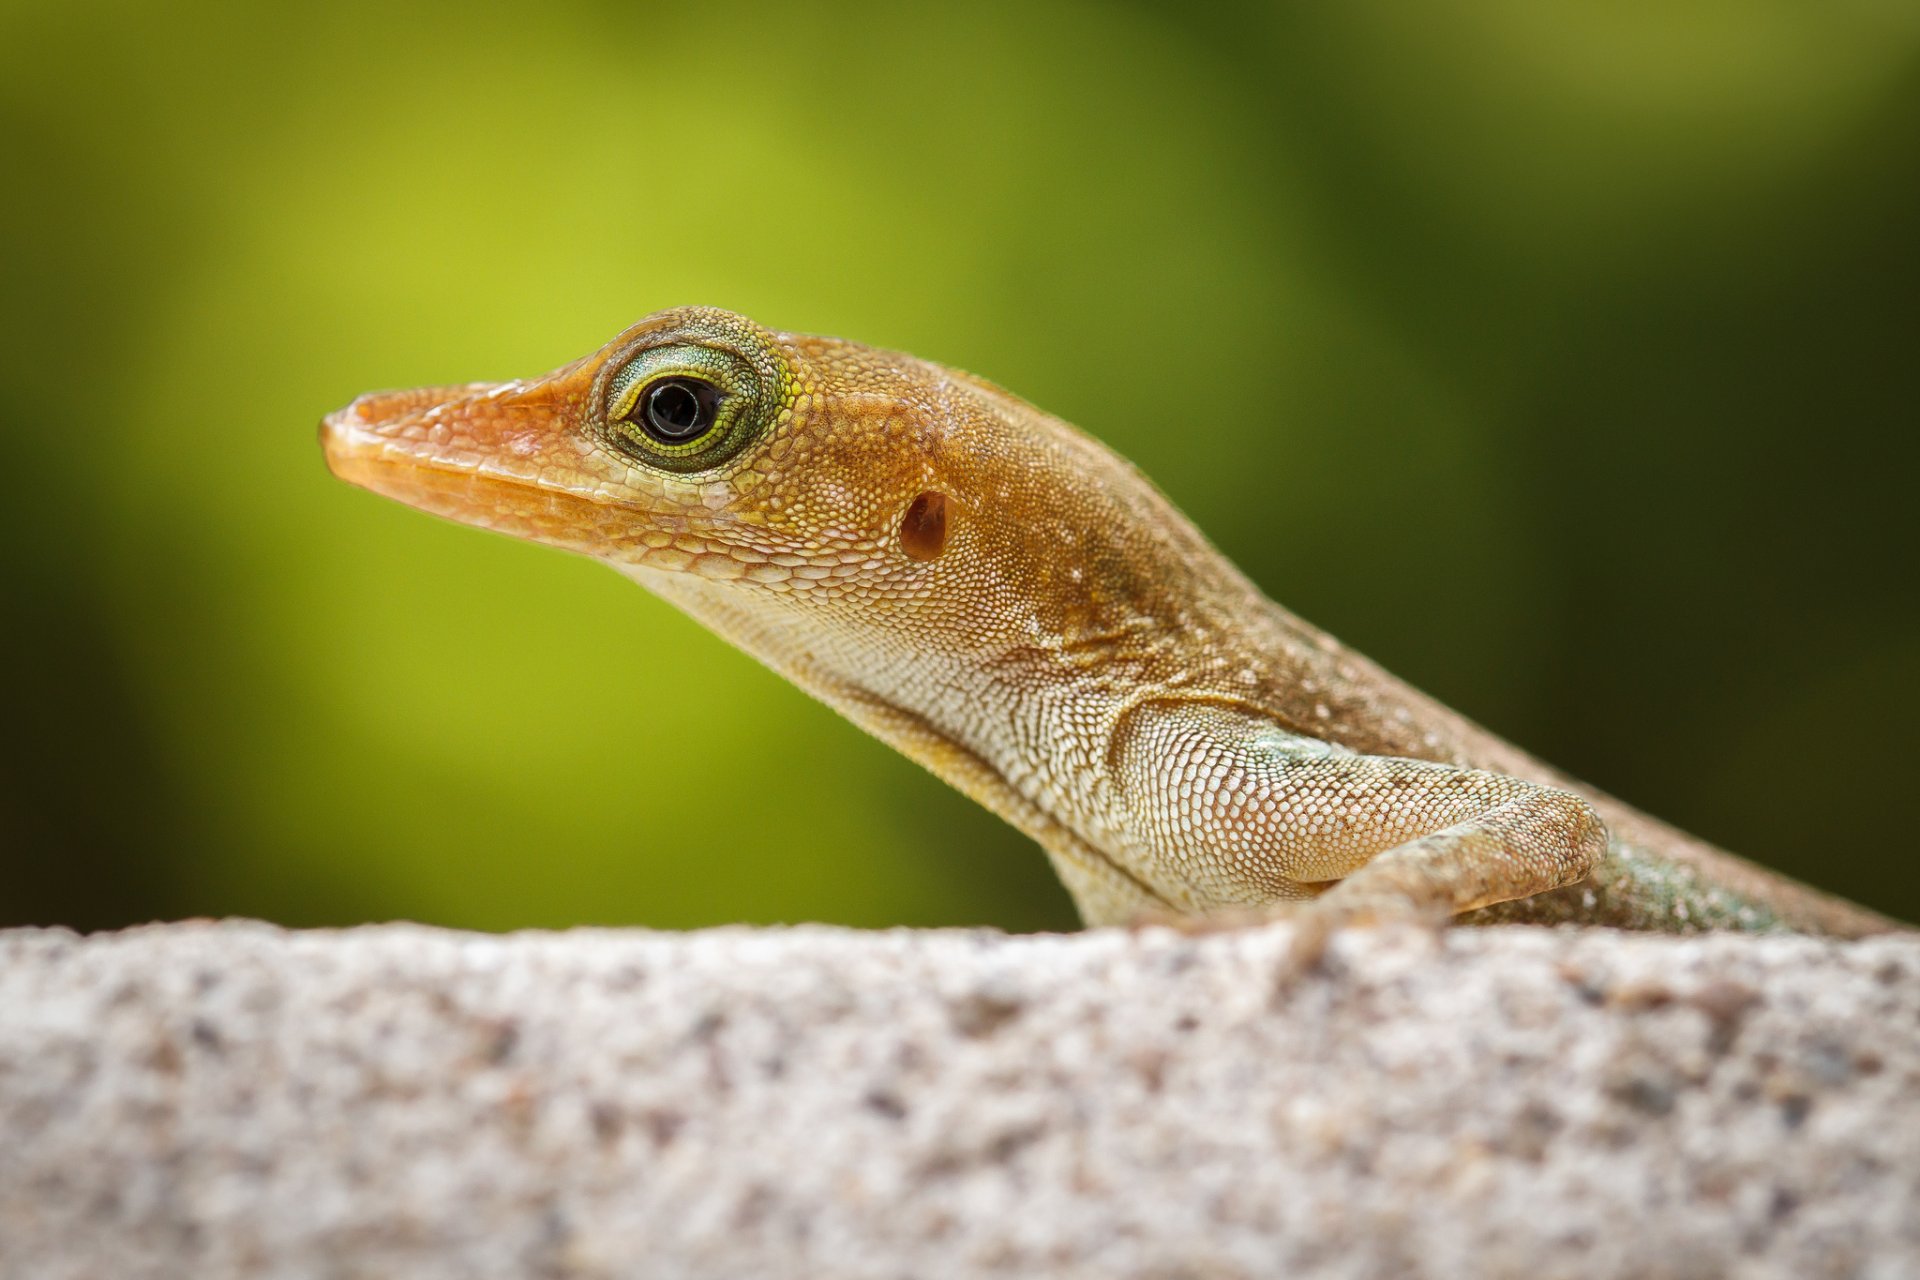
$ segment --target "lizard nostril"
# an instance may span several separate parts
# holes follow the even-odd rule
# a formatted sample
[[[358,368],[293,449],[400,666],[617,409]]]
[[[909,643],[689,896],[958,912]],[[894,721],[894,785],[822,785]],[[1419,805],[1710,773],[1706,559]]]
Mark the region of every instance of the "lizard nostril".
[[[899,536],[902,549],[911,560],[926,562],[936,558],[944,551],[947,529],[947,499],[945,494],[930,491],[921,494],[912,501],[900,523]]]

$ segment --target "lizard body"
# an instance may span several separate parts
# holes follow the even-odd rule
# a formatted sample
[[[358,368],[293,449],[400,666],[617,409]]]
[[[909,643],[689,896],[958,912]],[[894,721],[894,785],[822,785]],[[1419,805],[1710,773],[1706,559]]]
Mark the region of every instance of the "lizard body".
[[[325,419],[320,434],[329,464],[340,477],[442,516],[597,557],[657,593],[1019,827],[1045,848],[1088,924],[1120,923],[1148,914],[1302,913],[1323,924],[1393,917],[1584,922],[1651,929],[1782,928],[1852,937],[1898,927],[1874,913],[1770,874],[1565,778],[1272,603],[1132,466],[1080,431],[978,378],[909,356],[833,339],[774,333],[728,312],[689,307],[648,317],[593,354],[535,380],[368,394]]]

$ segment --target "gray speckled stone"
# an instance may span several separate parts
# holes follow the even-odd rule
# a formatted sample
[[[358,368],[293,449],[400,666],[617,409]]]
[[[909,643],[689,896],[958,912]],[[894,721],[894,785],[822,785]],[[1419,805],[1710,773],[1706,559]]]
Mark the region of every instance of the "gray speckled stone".
[[[1920,942],[1909,936],[1842,945],[1789,938],[1667,939],[1532,929],[1343,935],[1324,971],[1276,985],[1283,929],[1190,939],[1159,931],[1013,939],[989,933],[798,930],[471,936],[407,926],[296,934],[250,923],[188,923],[83,939],[56,930],[0,933],[0,1276],[67,1277],[971,1276],[1271,1276],[1892,1277],[1920,1275]]]

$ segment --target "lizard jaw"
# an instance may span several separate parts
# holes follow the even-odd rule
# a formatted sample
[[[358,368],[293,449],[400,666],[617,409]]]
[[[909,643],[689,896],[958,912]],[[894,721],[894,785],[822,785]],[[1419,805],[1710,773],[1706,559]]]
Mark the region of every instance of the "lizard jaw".
[[[563,426],[566,417],[540,383],[508,382],[368,393],[322,419],[318,434],[328,468],[341,480],[458,522],[584,553],[606,550],[613,524],[630,530],[636,522],[635,503],[594,472],[590,446]]]

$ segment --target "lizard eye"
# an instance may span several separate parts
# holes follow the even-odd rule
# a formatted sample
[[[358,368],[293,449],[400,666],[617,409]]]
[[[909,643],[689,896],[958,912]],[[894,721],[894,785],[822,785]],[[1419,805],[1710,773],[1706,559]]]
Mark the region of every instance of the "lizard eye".
[[[762,433],[778,411],[781,381],[778,367],[751,347],[743,350],[715,341],[674,341],[643,350],[610,372],[604,387],[604,421],[610,443],[633,461],[653,468],[682,474],[709,471],[722,467]]]
[[[710,431],[717,420],[721,393],[712,383],[690,377],[665,377],[648,384],[636,399],[635,407],[640,409],[640,427],[658,443],[670,446],[684,444]]]

